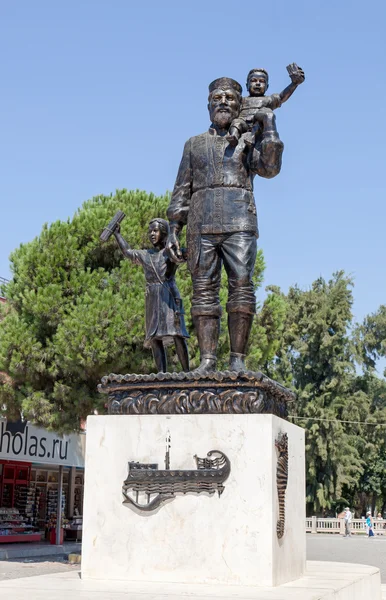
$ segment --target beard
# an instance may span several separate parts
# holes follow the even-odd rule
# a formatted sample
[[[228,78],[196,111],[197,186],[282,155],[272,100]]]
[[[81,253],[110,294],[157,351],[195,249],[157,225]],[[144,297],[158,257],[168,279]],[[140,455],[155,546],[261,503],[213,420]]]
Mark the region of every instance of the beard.
[[[234,117],[231,111],[224,112],[216,111],[216,112],[213,117],[213,124],[217,126],[217,127],[221,129],[228,129]]]

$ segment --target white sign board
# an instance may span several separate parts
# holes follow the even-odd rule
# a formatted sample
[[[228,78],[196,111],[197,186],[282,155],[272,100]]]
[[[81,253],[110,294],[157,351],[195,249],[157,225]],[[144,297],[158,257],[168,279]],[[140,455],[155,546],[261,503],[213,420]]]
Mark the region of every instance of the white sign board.
[[[60,435],[35,426],[28,422],[20,422],[14,423],[8,422],[2,418],[0,421],[0,459],[5,460],[12,460],[64,466],[84,467],[85,447],[85,434],[78,434]]]

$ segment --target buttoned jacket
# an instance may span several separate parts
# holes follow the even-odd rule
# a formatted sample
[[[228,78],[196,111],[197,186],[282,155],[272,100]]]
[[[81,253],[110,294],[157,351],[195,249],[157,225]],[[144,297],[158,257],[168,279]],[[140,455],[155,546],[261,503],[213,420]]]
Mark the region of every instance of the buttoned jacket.
[[[244,231],[253,233],[258,237],[258,228],[255,202],[253,192],[253,179],[256,174],[270,179],[280,172],[283,143],[278,139],[264,139],[258,147],[249,148],[245,143],[243,135],[236,147],[231,147],[224,136],[218,135],[216,129],[212,127],[207,132],[191,138],[186,142],[167,214],[169,220],[177,222],[182,226],[187,224],[188,261],[192,259],[192,244],[197,245],[197,236],[203,234],[220,234]]]

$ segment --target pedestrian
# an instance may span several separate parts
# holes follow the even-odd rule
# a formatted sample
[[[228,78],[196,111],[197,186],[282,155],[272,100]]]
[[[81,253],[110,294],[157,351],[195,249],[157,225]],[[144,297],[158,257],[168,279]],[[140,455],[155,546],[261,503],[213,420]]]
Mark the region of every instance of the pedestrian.
[[[347,507],[343,510],[345,510],[344,514],[345,530],[345,536],[343,537],[351,537],[351,528],[352,514],[349,507]]]
[[[373,525],[373,521],[370,510],[366,514],[366,532],[369,538],[374,536]]]
[[[384,529],[385,527],[385,526],[382,514],[383,513],[379,512],[378,511],[377,518],[378,523],[376,524],[376,528],[373,532],[377,535],[383,535],[381,531],[381,529]],[[382,521],[382,523],[379,523],[379,521]]]

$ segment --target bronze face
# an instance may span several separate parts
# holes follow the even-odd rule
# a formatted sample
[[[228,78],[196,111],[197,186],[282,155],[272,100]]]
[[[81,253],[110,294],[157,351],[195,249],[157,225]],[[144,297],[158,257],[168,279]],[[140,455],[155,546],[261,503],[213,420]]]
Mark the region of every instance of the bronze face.
[[[236,91],[230,88],[224,89],[217,88],[210,94],[208,107],[211,120],[214,125],[221,128],[227,128],[230,124],[238,115],[240,107],[240,97]]]
[[[249,92],[251,96],[263,96],[268,88],[268,84],[267,77],[265,73],[256,71],[252,73],[248,79],[247,85]]]
[[[154,247],[161,245],[164,240],[165,236],[165,235],[161,230],[158,223],[154,222],[149,225],[148,236],[150,241]]]

